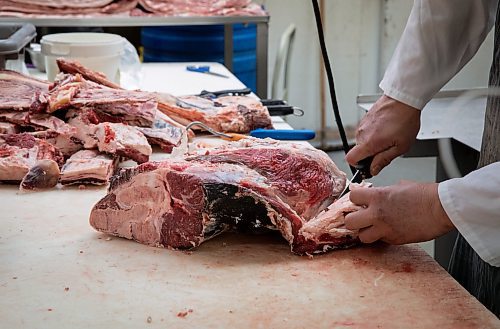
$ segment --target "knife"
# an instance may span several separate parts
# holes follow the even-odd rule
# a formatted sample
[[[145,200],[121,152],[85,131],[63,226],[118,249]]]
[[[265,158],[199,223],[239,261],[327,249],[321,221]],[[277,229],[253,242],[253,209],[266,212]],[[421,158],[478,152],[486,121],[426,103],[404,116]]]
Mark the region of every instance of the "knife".
[[[370,156],[358,162],[354,167],[356,170],[350,182],[346,184],[346,186],[342,192],[337,199],[339,199],[350,191],[349,187],[350,183],[361,183],[364,179],[368,179],[372,177],[371,172],[370,174],[370,169],[373,158],[373,156]]]
[[[301,109],[297,107],[288,105],[267,105],[268,113],[269,111],[270,116],[281,116],[290,115],[292,114],[296,116],[303,116],[305,112]]]
[[[238,96],[247,95],[251,93],[252,92],[250,88],[245,88],[241,89],[230,89],[226,90],[212,91],[202,90],[200,94],[198,96],[204,97],[207,98],[212,99],[223,96]]]

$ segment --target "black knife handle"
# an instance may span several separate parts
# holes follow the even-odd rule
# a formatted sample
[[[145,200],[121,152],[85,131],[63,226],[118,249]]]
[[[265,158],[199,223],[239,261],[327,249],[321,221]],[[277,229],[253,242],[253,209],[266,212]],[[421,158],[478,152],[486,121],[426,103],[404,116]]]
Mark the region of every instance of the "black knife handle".
[[[286,101],[282,100],[272,99],[265,99],[261,100],[261,102],[264,106],[266,106],[283,105],[287,105]]]
[[[204,90],[198,95],[204,97],[209,98],[215,98],[223,96],[236,96],[247,95],[251,93],[252,92],[250,88],[244,88],[242,89],[232,89],[215,91],[209,92],[211,91]]]
[[[359,161],[354,167],[355,167],[355,169],[360,171],[361,176],[362,180],[371,178],[372,176],[370,172],[370,168],[373,160],[373,156],[371,156]]]
[[[271,116],[282,116],[287,115],[294,114],[294,110],[293,106],[285,105],[274,105],[270,106],[267,106],[268,111]]]

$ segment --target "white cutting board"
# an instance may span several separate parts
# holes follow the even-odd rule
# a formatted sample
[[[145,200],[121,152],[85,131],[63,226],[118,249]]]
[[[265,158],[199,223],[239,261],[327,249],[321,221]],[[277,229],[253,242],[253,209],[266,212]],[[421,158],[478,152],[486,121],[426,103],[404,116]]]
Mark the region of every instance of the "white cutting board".
[[[398,247],[381,245],[337,251],[311,259],[291,254],[287,243],[278,236],[222,235],[202,245],[193,252],[182,252],[145,246],[128,240],[108,237],[93,230],[87,222],[91,208],[106,191],[102,188],[52,190],[44,192],[20,194],[15,187],[1,186],[0,275],[0,316],[2,328],[304,328],[376,328],[419,328],[500,327],[498,320],[464,290],[422,250],[416,245]]]

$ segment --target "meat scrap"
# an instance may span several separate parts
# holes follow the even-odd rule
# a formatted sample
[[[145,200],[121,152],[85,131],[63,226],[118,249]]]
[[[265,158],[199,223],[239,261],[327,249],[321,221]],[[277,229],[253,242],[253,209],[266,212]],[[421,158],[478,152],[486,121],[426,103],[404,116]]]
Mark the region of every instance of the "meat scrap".
[[[343,217],[338,215],[354,210],[355,206],[345,202],[345,198],[331,203],[341,192],[345,184],[345,176],[326,155],[316,149],[299,147],[287,153],[288,146],[272,142],[264,148],[265,141],[260,141],[252,147],[248,147],[246,157],[243,145],[225,147],[219,150],[210,151],[204,156],[195,155],[188,158],[146,163],[134,168],[123,169],[111,179],[108,194],[95,205],[90,216],[90,223],[96,230],[137,241],[144,244],[177,249],[187,249],[199,246],[202,242],[227,230],[243,230],[247,231],[278,230],[290,245],[293,252],[299,254],[321,253],[331,249],[351,246],[357,242],[357,232],[343,229]],[[303,203],[298,202],[298,195],[305,197]]]
[[[142,132],[148,141],[152,145],[157,145],[164,151],[168,153],[172,152],[173,148],[179,146],[181,143],[183,134],[186,133],[185,127],[179,124],[172,120],[161,112],[156,110],[156,115],[155,120],[152,128],[144,127],[138,127],[137,129]],[[190,136],[191,129],[188,133],[188,137],[192,137]]]
[[[45,100],[43,95],[48,92],[49,82],[30,77],[14,71],[6,70],[0,70],[0,90],[3,90],[0,94],[0,110],[30,110],[30,108],[36,111],[41,111],[38,107],[45,107]]]
[[[61,152],[52,145],[43,140],[35,138],[29,134],[22,134],[0,135],[0,181],[8,183],[19,183],[29,171],[36,164],[38,160],[46,159],[53,160],[59,167],[64,163],[64,158]]]
[[[182,124],[188,124],[194,121],[201,121],[213,129],[224,132],[248,133],[252,130],[259,128],[273,129],[271,118],[267,109],[260,101],[247,96],[230,96],[220,97],[214,100],[209,99],[198,96],[188,96],[176,97],[162,93],[159,96],[159,101],[158,108],[163,112]]]
[[[62,185],[81,184],[89,184],[100,185],[107,184],[109,179],[113,174],[116,169],[118,162],[117,157],[113,158],[107,155],[101,153],[96,150],[81,150],[70,157],[62,168],[61,172],[60,181]]]
[[[19,126],[15,124],[6,122],[0,122],[0,134],[15,134],[19,132]]]
[[[135,161],[138,163],[143,163],[148,161],[149,157],[152,153],[152,149],[144,135],[136,128],[118,123],[101,123],[96,125],[95,134],[99,151],[124,157]]]
[[[58,164],[54,160],[48,159],[43,159],[38,161],[37,161],[35,165],[29,169],[28,173],[24,177],[21,182],[20,186],[21,190],[30,190],[50,188],[56,186],[59,180],[60,170]]]

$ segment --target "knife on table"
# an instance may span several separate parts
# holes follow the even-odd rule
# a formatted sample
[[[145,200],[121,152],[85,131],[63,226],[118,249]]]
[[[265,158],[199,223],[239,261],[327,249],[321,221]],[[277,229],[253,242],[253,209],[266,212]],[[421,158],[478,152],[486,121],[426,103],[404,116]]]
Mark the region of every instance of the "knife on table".
[[[346,184],[346,186],[342,192],[337,199],[339,199],[350,191],[349,187],[350,183],[359,183],[361,183],[364,179],[368,179],[372,177],[371,173],[370,172],[370,168],[373,158],[372,156],[369,157],[364,159],[358,162],[354,167],[356,171],[350,181],[351,182]]]

